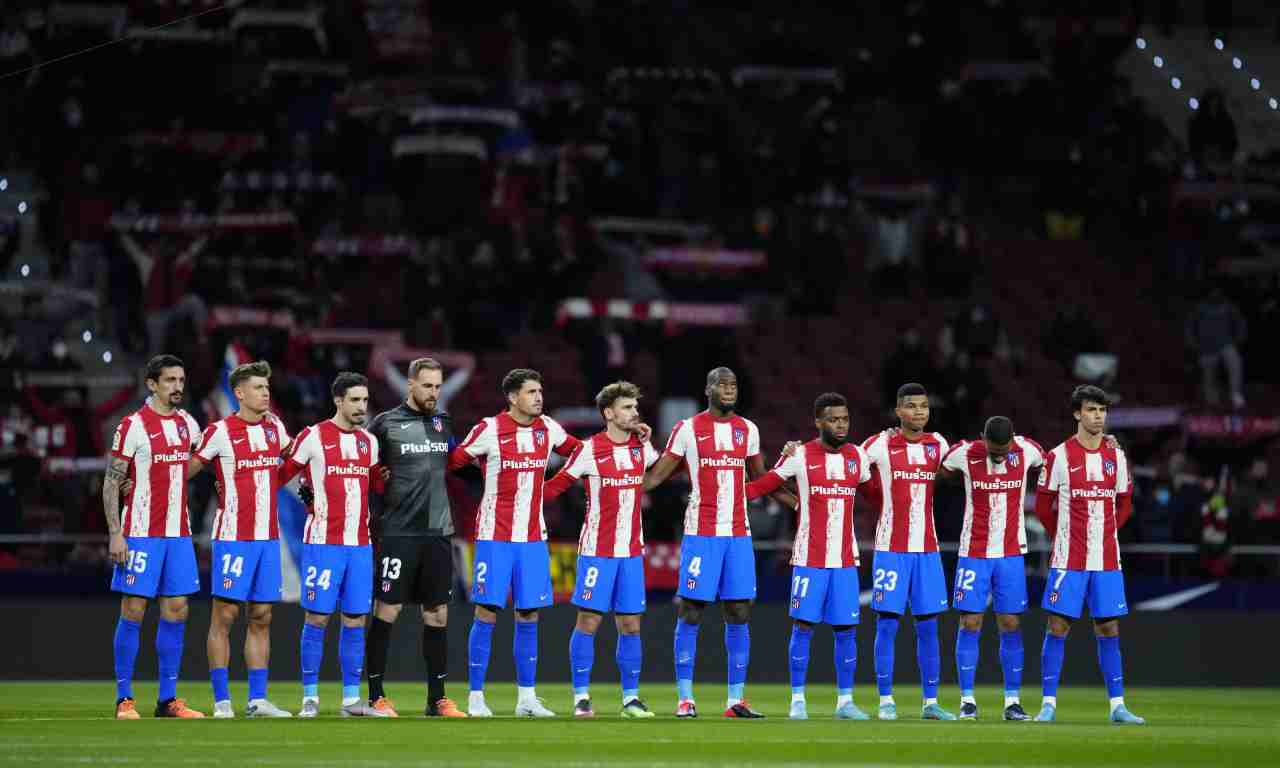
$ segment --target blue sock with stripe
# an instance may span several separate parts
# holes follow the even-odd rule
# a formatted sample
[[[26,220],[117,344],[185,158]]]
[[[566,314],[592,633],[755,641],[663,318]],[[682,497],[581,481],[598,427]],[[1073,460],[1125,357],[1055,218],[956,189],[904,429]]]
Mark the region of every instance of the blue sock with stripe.
[[[693,700],[693,683],[699,625],[687,623],[682,619],[677,619],[674,638],[674,649],[678,696],[680,700]]]
[[[938,636],[938,623],[936,617],[916,622],[917,658],[921,676],[922,692],[926,700],[936,700],[939,685],[940,673],[940,652]]]
[[[538,622],[515,622],[515,631],[513,645],[513,651],[515,658],[517,685],[523,688],[533,688],[536,683],[536,678],[538,647]]]
[[[301,678],[304,697],[318,697],[318,681],[323,657],[325,637],[325,628],[317,626],[304,622],[301,632],[300,643]]]
[[[175,698],[178,678],[184,647],[185,622],[174,622],[161,618],[158,625],[155,642],[158,664],[159,680],[158,701],[165,702]]]
[[[1109,698],[1122,697],[1124,692],[1122,660],[1119,636],[1109,637],[1100,635],[1096,637],[1097,651],[1100,668],[1103,675]]]
[[[571,677],[574,695],[588,695],[590,677],[594,661],[594,635],[585,633],[575,628],[570,636],[569,651],[571,666]]]
[[[962,697],[969,697],[973,696],[979,653],[979,646],[980,632],[961,627],[957,634],[955,650],[955,658],[960,691]]]
[[[834,632],[834,649],[837,695],[852,695],[857,658],[856,629],[851,628],[847,630]]]
[[[1059,637],[1046,631],[1043,644],[1041,666],[1043,697],[1056,697],[1063,663],[1065,641],[1065,637]]]
[[[788,650],[790,663],[790,681],[793,694],[803,694],[805,687],[809,662],[812,633],[811,629],[795,624],[793,626]]]
[[[879,696],[891,696],[893,692],[893,678],[896,636],[899,625],[899,617],[895,615],[881,615],[877,621],[876,636],[874,640],[874,657]]]
[[[132,681],[134,674],[139,646],[139,638],[140,624],[122,617],[118,620],[113,642],[114,669],[117,685],[117,699],[133,698]]]
[[[726,624],[724,637],[727,660],[728,691],[726,696],[730,701],[743,699],[750,652],[750,642],[749,625],[745,624]]]
[[[468,641],[468,657],[470,690],[474,692],[480,692],[484,690],[485,681],[491,653],[492,637],[495,625],[475,619],[473,622]]]
[[[1020,630],[1014,630],[1009,632],[1001,632],[999,638],[1000,642],[999,653],[1003,673],[1005,693],[1007,697],[1018,697],[1020,693],[1025,657],[1023,642]]]
[[[617,639],[615,658],[619,668],[620,677],[624,704],[632,699],[639,697],[639,685],[642,663],[642,643],[640,634],[626,634],[620,632]]]
[[[366,640],[366,630],[364,626],[342,626],[339,638],[339,656],[341,669],[344,706],[360,699],[360,683],[364,667]]]

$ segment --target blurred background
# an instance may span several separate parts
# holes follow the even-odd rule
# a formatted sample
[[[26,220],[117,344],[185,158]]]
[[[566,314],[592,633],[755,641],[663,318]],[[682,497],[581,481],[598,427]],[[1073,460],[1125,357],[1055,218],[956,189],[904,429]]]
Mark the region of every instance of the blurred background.
[[[1110,425],[1139,467],[1135,519],[1121,532],[1132,598],[1211,607],[1280,608],[1280,511],[1276,336],[1280,331],[1280,9],[1265,0],[1091,2],[974,0],[848,4],[747,2],[328,0],[53,2],[5,0],[0,26],[0,593],[107,594],[100,484],[105,436],[145,395],[139,367],[150,354],[172,352],[186,361],[188,407],[202,424],[229,411],[224,372],[240,360],[269,360],[275,405],[293,431],[332,414],[328,385],[337,370],[361,370],[373,379],[375,411],[402,400],[407,360],[429,353],[446,363],[448,405],[461,431],[504,406],[497,382],[510,367],[533,366],[545,375],[548,411],[584,437],[600,428],[591,397],[604,383],[626,377],[644,388],[643,411],[661,442],[674,422],[702,409],[705,371],[728,364],[744,385],[740,411],[760,425],[769,463],[786,440],[811,437],[813,397],[832,389],[850,398],[856,440],[892,424],[892,392],[905,380],[925,383],[933,400],[932,426],[953,440],[976,436],[987,415],[1010,415],[1019,431],[1052,448],[1074,430],[1067,399],[1074,384],[1091,381],[1116,394]],[[672,587],[687,481],[673,481],[647,499],[651,585]],[[752,508],[765,599],[782,599],[791,523],[772,501]],[[569,589],[583,500],[578,491],[548,506],[559,588]],[[941,540],[958,538],[964,500],[958,486],[943,485],[935,514]],[[470,533],[480,477],[464,473],[451,483],[460,532]],[[192,483],[192,526],[203,549],[213,490],[207,475]],[[875,520],[861,504],[857,530],[869,539]],[[126,40],[64,60],[59,57],[122,38]],[[1044,534],[1029,517],[1034,547]]]

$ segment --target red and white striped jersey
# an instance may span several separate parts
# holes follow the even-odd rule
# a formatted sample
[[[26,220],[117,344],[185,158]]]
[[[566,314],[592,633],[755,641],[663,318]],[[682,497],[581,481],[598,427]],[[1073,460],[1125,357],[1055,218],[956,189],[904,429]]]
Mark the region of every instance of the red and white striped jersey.
[[[760,453],[759,430],[753,422],[736,415],[720,420],[705,411],[677,423],[669,437],[666,452],[684,460],[689,472],[692,488],[686,511],[684,531],[685,535],[716,536],[750,536],[746,505],[746,462]]]
[[[538,417],[529,426],[522,426],[504,412],[484,419],[474,427],[457,450],[477,460],[485,477],[484,493],[477,512],[476,539],[482,541],[504,541],[521,542],[545,540],[547,536],[542,512],[544,476],[551,450],[568,456],[581,442],[566,433],[563,427],[549,417]]]
[[[789,457],[783,456],[772,471],[784,480],[795,478],[800,502],[791,565],[824,568],[843,568],[859,565],[859,554],[854,529],[854,508],[857,486],[871,479],[870,466],[862,449],[856,445],[846,444],[837,452],[828,451],[819,438],[807,443]]]
[[[994,558],[1023,555],[1027,550],[1024,509],[1028,471],[1044,465],[1044,452],[1036,442],[1021,436],[1015,436],[1005,461],[998,463],[989,461],[984,441],[965,441],[953,447],[944,458],[942,467],[962,474],[966,499],[964,519],[959,545],[959,557]]]
[[[587,501],[586,514],[579,541],[579,556],[629,557],[643,554],[643,539],[641,507],[645,471],[657,461],[659,454],[651,444],[641,442],[638,436],[632,435],[628,441],[620,444],[612,441],[606,432],[600,432],[584,442],[570,459],[562,473],[583,480]]]
[[[908,441],[897,428],[881,432],[867,439],[862,446],[868,460],[873,466],[869,496],[879,496],[880,507],[875,544],[876,550],[906,553],[938,552],[937,537],[934,522],[934,497],[936,476],[943,457],[949,449],[947,441],[939,433],[924,433],[918,441]]]
[[[200,433],[199,425],[189,413],[180,409],[167,416],[159,414],[147,404],[121,421],[114,434],[110,450],[111,456],[129,461],[128,477],[133,483],[133,492],[124,502],[122,531],[127,537],[181,537],[190,535],[186,485],[186,469]]]
[[[344,430],[330,419],[303,430],[295,439],[296,446],[288,460],[290,471],[304,470],[315,497],[303,533],[303,543],[359,546],[369,544],[369,494],[372,474],[379,462],[378,443],[365,429]]]
[[[1039,493],[1057,496],[1056,530],[1050,531],[1054,544],[1050,568],[1093,571],[1121,569],[1117,533],[1117,497],[1132,494],[1131,476],[1124,452],[1104,441],[1098,450],[1088,450],[1073,436],[1050,452],[1040,476]]]
[[[282,453],[291,441],[282,421],[269,412],[259,423],[249,423],[234,414],[207,426],[196,456],[203,462],[213,464],[220,485],[219,508],[215,516],[211,537],[216,540],[229,541],[273,540],[278,538],[277,493],[280,486],[278,471],[282,462]]]

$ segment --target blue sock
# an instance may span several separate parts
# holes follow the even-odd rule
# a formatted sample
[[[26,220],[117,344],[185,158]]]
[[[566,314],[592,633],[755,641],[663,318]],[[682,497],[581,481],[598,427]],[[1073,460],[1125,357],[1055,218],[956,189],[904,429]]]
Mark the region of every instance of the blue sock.
[[[301,678],[304,697],[313,697],[318,696],[318,687],[319,673],[323,658],[325,637],[325,628],[317,626],[304,622],[301,632],[300,643]]]
[[[856,635],[856,629],[851,629],[834,632],[834,646],[836,679],[837,695],[851,695],[853,690],[857,656]]]
[[[812,630],[797,624],[793,626],[789,646],[790,674],[792,693],[803,693],[806,681],[812,635]]]
[[[936,699],[939,685],[940,671],[940,652],[938,636],[938,623],[936,617],[916,622],[917,657],[921,678],[923,696],[927,699]]]
[[[366,630],[364,626],[347,627],[342,626],[339,639],[339,655],[342,679],[343,696],[344,700],[358,699],[360,695],[360,683],[363,671],[366,645]]]
[[[1056,697],[1063,661],[1064,654],[1065,638],[1056,636],[1046,631],[1042,651],[1041,670],[1043,695],[1047,697],[1052,696]]]
[[[259,669],[248,669],[248,687],[249,691],[248,700],[253,701],[259,699],[265,699],[267,696],[268,680],[268,668],[261,668]]]
[[[468,649],[470,691],[478,692],[483,691],[491,652],[492,637],[495,625],[475,619],[469,635]]]
[[[155,643],[159,672],[159,682],[158,701],[163,702],[168,701],[176,697],[177,682],[183,653],[184,644],[185,622],[172,622],[161,618],[158,625]]]
[[[1006,695],[1013,696],[1019,695],[1021,686],[1025,655],[1020,629],[1009,632],[1001,632],[999,637],[1000,641],[999,652],[1003,675]]]
[[[538,645],[538,624],[534,622],[516,622],[513,646],[513,651],[515,658],[517,685],[521,687],[530,688],[535,686],[536,680]]]
[[[133,698],[132,683],[139,646],[139,636],[140,624],[121,617],[118,621],[113,641],[114,663],[118,699]]]
[[[686,623],[683,619],[678,619],[676,624],[674,644],[675,665],[679,700],[690,700],[694,697],[692,687],[693,683],[699,625]]]
[[[895,615],[881,615],[877,621],[877,629],[874,644],[875,669],[880,696],[890,696],[893,692],[893,676],[896,636],[899,625],[899,617]]]
[[[590,677],[594,660],[594,635],[585,633],[575,628],[570,636],[569,651],[571,666],[571,677],[574,694],[588,694]]]
[[[640,634],[625,634],[620,632],[617,640],[615,657],[619,670],[624,703],[639,696],[639,685],[642,663],[642,643]]]
[[[1096,639],[1099,664],[1110,699],[1111,698],[1122,697],[1124,692],[1123,679],[1122,660],[1119,636],[1111,637],[1097,636]]]
[[[961,627],[957,633],[955,654],[960,692],[962,696],[972,696],[976,677],[976,669],[979,658],[979,644],[980,632]]]
[[[210,678],[215,702],[228,701],[230,700],[228,677],[228,670],[224,666],[223,668],[214,668],[210,670]]]
[[[728,699],[742,699],[747,675],[747,668],[749,663],[750,647],[749,625],[745,624],[726,624],[724,639],[726,651],[728,671]]]

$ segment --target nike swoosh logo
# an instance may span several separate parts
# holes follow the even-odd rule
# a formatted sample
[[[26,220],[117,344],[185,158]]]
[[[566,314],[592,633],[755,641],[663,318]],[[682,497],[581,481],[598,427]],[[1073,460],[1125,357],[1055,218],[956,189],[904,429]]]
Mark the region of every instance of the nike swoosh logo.
[[[807,467],[811,470],[815,470],[821,467],[823,465],[810,465]]]
[[[591,668],[581,668],[575,670],[576,672],[581,673],[589,672]]]
[[[399,426],[399,429],[403,430],[409,428],[413,425],[409,423],[404,423]]]
[[[794,661],[806,661],[808,657],[792,657],[790,658]]]
[[[545,600],[547,597],[547,595],[545,594],[541,594],[539,597],[540,600]]]
[[[970,460],[969,463],[972,464],[980,464],[985,462],[985,459],[976,459],[974,460]]]
[[[905,449],[896,449],[898,450],[893,450],[889,452],[894,455],[903,453]]]
[[[508,444],[513,441],[514,438],[509,438],[507,439],[498,441],[503,445]]]
[[[1074,467],[1070,467],[1068,471],[1073,472],[1080,470],[1081,466],[1076,466]]]
[[[537,661],[537,657],[529,657],[528,661],[532,662],[536,662]]]
[[[969,671],[974,669],[977,667],[963,667],[962,665],[961,670],[964,671]]]
[[[842,661],[844,661],[844,663],[851,663],[857,660],[855,659],[857,658],[846,658]]]
[[[338,446],[332,444],[328,444],[323,446],[326,449],[332,449]]]
[[[931,679],[927,681],[927,684],[932,685],[934,685],[938,683],[938,679]]]
[[[244,440],[243,438],[238,440],[232,440],[233,444],[237,444],[237,445],[245,441]]]
[[[747,665],[743,664],[737,664],[736,667],[738,669],[745,669]]]
[[[436,675],[436,679],[443,679],[447,678],[447,673],[443,674]]]
[[[1122,680],[1124,678],[1120,677],[1116,677],[1112,678],[1113,683],[1114,682],[1118,682]]]
[[[151,433],[150,436],[152,438],[156,438],[160,437],[164,433]]]
[[[1012,672],[1019,672],[1023,671],[1023,668],[1013,668]]]

